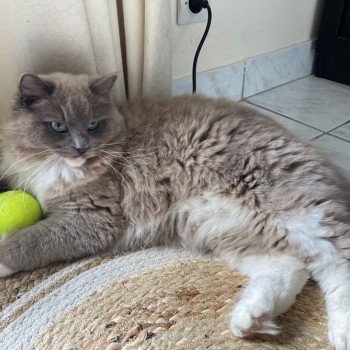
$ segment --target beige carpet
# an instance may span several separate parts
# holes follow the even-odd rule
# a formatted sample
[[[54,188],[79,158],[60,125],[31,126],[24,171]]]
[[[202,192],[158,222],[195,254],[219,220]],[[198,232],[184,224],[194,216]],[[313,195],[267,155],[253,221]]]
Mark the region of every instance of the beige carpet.
[[[183,251],[159,248],[137,252],[115,257],[94,258],[72,264],[67,264],[39,270],[32,273],[22,273],[0,281],[0,350],[33,349],[65,349],[69,350],[98,349],[118,350],[185,349],[191,350],[208,349],[218,350],[235,349],[300,349],[311,350],[329,349],[326,332],[326,322],[323,298],[316,285],[308,284],[292,309],[278,320],[284,331],[278,336],[261,336],[248,339],[237,339],[228,331],[228,314],[248,280],[238,274],[229,270],[226,265],[209,257],[195,256]]]

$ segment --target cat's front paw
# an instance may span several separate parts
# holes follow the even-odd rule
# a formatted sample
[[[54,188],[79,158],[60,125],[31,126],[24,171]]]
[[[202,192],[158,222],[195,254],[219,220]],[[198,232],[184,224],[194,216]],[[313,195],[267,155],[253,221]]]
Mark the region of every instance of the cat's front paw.
[[[233,334],[238,337],[242,337],[247,336],[253,333],[262,333],[267,334],[274,335],[279,333],[280,329],[272,320],[272,306],[268,306],[267,303],[255,303],[254,301],[247,299],[243,299],[236,305],[231,314],[230,328]]]
[[[0,278],[8,277],[9,276],[13,274],[15,272],[11,270],[11,269],[4,265],[5,264],[0,263]]]

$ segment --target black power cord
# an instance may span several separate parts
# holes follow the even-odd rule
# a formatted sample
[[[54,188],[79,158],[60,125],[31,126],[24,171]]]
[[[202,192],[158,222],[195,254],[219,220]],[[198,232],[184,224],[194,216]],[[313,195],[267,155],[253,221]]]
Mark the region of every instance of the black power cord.
[[[192,93],[195,94],[196,92],[196,75],[197,63],[200,52],[208,34],[210,28],[212,17],[212,13],[208,1],[204,0],[189,0],[189,5],[190,11],[194,13],[198,13],[204,8],[206,8],[208,12],[208,16],[207,23],[205,30],[196,51],[193,62],[192,73]]]

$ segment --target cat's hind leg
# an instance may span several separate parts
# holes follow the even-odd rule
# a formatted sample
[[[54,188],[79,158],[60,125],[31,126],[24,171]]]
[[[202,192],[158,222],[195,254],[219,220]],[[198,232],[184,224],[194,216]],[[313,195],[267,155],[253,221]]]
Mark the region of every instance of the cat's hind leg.
[[[341,221],[342,213],[339,209],[340,205],[334,206],[331,202],[326,205],[337,214],[336,208],[340,214],[334,216],[331,211],[328,215],[323,214],[327,211],[327,208],[315,209],[297,217],[284,220],[284,227],[288,230],[288,234],[290,241],[298,244],[299,248],[299,254],[302,250],[308,258],[307,269],[311,274],[312,278],[317,281],[325,296],[328,318],[328,332],[329,340],[336,350],[350,350],[350,265],[348,259],[350,259],[350,225],[346,222],[350,219],[348,215],[344,215]]]
[[[344,258],[337,254],[333,254],[327,253],[322,256],[308,265],[308,267],[314,279],[317,280],[325,296],[328,315],[328,332],[329,340],[336,350],[350,350],[350,271],[349,262]]]
[[[279,328],[272,319],[288,310],[293,303],[310,276],[304,265],[299,259],[285,255],[255,255],[238,258],[228,258],[229,264],[251,278],[240,299],[233,309],[231,314],[230,327],[234,335],[241,337],[254,333],[278,334]]]

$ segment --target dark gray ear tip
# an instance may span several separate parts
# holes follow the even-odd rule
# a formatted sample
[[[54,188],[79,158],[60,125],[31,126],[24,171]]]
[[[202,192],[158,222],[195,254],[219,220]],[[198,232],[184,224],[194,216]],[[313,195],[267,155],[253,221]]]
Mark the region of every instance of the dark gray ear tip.
[[[38,76],[34,74],[30,73],[25,73],[20,76],[19,85],[19,91],[21,96],[25,98],[28,97],[33,98],[37,98],[46,96],[51,94],[54,90],[54,85],[52,82],[43,80]]]
[[[19,79],[19,83],[18,83],[20,90],[22,86],[22,85],[26,83],[26,82],[30,80],[34,80],[35,79],[33,74],[29,73],[25,73],[21,74],[21,75]]]
[[[114,84],[117,79],[118,75],[117,73],[112,73],[107,75],[101,76],[92,80],[89,84],[89,87],[92,93],[96,95],[104,95],[109,94]]]
[[[111,74],[104,76],[103,79],[105,81],[109,81],[112,85],[113,86],[116,81],[118,77],[118,74],[116,73],[111,73]]]
[[[106,82],[106,83],[109,82],[110,84],[114,84],[118,77],[118,74],[116,73],[110,73],[112,74],[105,75],[103,76],[99,79],[101,83]]]
[[[118,73],[116,72],[114,73],[112,73],[108,76],[111,78],[115,79],[115,81],[118,77]]]
[[[42,85],[46,84],[40,79],[40,77],[34,74],[29,73],[25,73],[21,75],[19,81],[19,85],[20,91],[22,88],[26,88],[27,86],[36,85]]]
[[[30,73],[24,73],[20,75],[19,81],[20,83],[28,79],[31,80],[42,80],[37,75]]]
[[[20,81],[23,77],[36,77],[38,76],[32,73],[26,72],[24,73],[22,73],[20,77]]]

